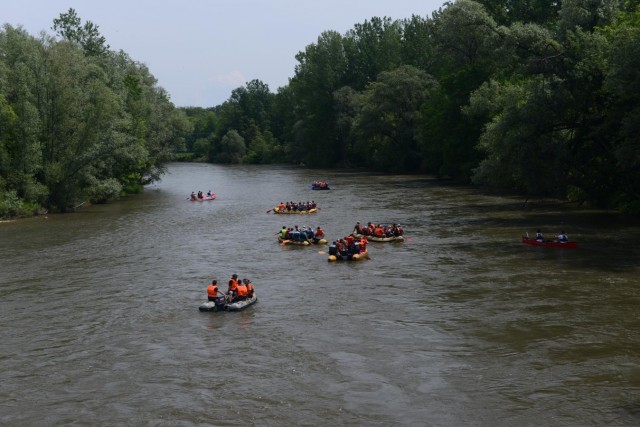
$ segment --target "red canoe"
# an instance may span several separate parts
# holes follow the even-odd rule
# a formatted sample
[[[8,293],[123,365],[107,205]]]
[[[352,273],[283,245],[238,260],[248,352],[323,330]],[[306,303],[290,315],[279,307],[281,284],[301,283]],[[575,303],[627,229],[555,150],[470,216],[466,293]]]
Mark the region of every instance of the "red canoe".
[[[577,242],[564,242],[564,243],[556,241],[546,241],[540,242],[534,239],[529,238],[525,236],[522,236],[522,243],[538,246],[558,247],[571,248],[577,248]]]

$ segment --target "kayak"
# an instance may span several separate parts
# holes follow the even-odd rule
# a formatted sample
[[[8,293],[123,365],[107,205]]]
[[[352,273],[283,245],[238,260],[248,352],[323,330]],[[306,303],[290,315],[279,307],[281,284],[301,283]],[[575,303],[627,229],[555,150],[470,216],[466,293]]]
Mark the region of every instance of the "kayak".
[[[577,242],[568,242],[548,241],[544,241],[540,242],[534,239],[524,236],[522,236],[522,242],[526,244],[537,246],[557,247],[572,248],[577,248]]]
[[[310,188],[313,190],[331,190],[331,189],[328,185],[326,186],[320,186],[310,185]]]
[[[398,236],[378,237],[379,236],[366,235],[368,241],[379,242],[402,242],[404,241],[404,237],[402,235]],[[363,237],[363,235],[359,234],[354,231],[352,234],[355,238],[359,239]]]
[[[329,255],[328,260],[329,262],[342,261],[357,261],[365,259],[369,259],[368,252],[369,251],[365,251],[357,254],[348,254],[343,255],[341,254],[333,255]]]
[[[276,207],[272,209],[275,215],[276,214],[310,214],[315,213],[317,212],[317,208],[313,208],[309,210],[301,210],[303,211],[297,210],[281,210],[277,207]]]
[[[257,301],[257,296],[255,293],[252,297],[242,301],[237,301],[232,303],[228,303],[217,304],[212,301],[208,301],[199,306],[199,311],[215,312],[220,311],[240,311],[256,303]]]
[[[279,234],[278,238],[278,242],[283,243],[283,241],[285,245],[289,245],[310,246],[308,245],[313,244],[322,245],[327,244],[327,240],[325,239],[320,239],[316,242],[315,239],[311,239],[311,241],[306,240],[302,241],[288,240],[283,239]]]
[[[198,202],[215,200],[217,196],[218,195],[214,193],[210,196],[205,195],[202,199],[197,199],[199,198],[193,199],[189,198],[189,201],[195,202],[198,201]]]

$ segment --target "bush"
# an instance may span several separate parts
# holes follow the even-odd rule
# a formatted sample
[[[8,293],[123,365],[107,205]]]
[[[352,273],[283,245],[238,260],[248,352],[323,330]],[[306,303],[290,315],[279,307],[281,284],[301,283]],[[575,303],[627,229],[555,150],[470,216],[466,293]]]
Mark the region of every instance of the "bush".
[[[22,201],[16,194],[15,190],[0,193],[0,217],[13,217],[18,216],[22,208]]]
[[[105,180],[96,182],[86,191],[90,202],[96,204],[105,203],[108,201],[118,199],[122,190],[122,186],[118,180],[114,178],[110,178]]]
[[[28,216],[32,216],[47,213],[37,202],[31,201],[26,201],[19,198],[15,190],[9,191],[0,191],[0,218],[7,218]]]

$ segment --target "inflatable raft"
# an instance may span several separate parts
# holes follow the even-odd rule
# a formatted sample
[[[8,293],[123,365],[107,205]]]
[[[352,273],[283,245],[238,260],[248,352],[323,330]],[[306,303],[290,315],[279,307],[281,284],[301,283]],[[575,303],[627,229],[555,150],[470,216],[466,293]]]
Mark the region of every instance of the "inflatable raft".
[[[281,210],[277,207],[276,207],[271,210],[276,214],[310,214],[315,213],[317,212],[317,208],[313,208],[309,210]]]
[[[401,236],[388,236],[382,237],[370,235],[366,235],[368,241],[379,242],[403,242],[404,240],[404,236],[400,235]],[[354,231],[352,234],[355,238],[359,239],[363,237],[363,235],[359,234]]]
[[[211,201],[216,199],[217,195],[217,194],[214,193],[209,196],[206,195],[201,198],[202,199],[197,198],[193,199],[189,198],[189,201],[194,202]]]
[[[356,254],[330,254],[328,258],[328,262],[343,261],[357,261],[365,259],[369,259],[368,251],[364,251]]]
[[[256,303],[257,301],[257,296],[255,293],[252,297],[242,301],[238,301],[231,303],[217,303],[213,301],[208,301],[204,303],[199,306],[199,311],[213,312],[222,311],[240,311]]]
[[[289,245],[308,246],[312,244],[322,245],[327,244],[327,240],[325,239],[320,239],[316,242],[315,239],[300,241],[290,240],[286,240],[284,239],[280,236],[278,236],[278,240],[280,243],[284,243],[285,245]]]

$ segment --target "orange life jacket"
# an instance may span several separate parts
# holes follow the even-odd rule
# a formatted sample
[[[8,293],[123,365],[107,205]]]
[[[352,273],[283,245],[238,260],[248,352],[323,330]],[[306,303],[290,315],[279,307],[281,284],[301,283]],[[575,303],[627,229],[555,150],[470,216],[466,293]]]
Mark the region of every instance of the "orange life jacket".
[[[246,297],[248,293],[248,291],[247,286],[243,285],[238,285],[237,288],[237,296],[240,297]]]
[[[207,289],[207,293],[208,297],[215,297],[217,296],[218,288],[217,286],[213,285],[209,285]]]
[[[228,285],[229,289],[227,290],[232,291],[237,291],[238,289],[238,280],[232,278],[232,279],[229,280],[229,284]]]
[[[252,283],[248,283],[246,286],[247,290],[247,296],[251,298],[253,296],[254,292],[254,287]]]

